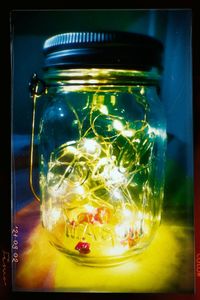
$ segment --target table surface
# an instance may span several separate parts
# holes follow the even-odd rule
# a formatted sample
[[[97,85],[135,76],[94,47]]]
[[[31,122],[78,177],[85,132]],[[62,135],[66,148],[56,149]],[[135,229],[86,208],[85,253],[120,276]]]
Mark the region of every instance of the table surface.
[[[155,237],[150,245],[142,254],[135,256],[127,262],[119,266],[103,268],[88,267],[75,264],[70,258],[61,253],[52,246],[49,242],[48,236],[41,224],[39,203],[35,200],[16,213],[14,217],[14,225],[18,225],[19,262],[13,265],[13,289],[23,291],[62,291],[71,292],[76,291],[99,292],[133,292],[161,293],[174,292],[178,293],[193,292],[194,286],[194,259],[193,228],[185,225],[180,222],[175,223],[168,220],[163,220],[159,228]]]

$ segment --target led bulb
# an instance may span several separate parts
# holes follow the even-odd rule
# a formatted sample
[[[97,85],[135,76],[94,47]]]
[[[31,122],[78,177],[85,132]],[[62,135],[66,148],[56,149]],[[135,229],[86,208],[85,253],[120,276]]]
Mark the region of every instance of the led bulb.
[[[102,174],[107,181],[107,184],[110,185],[119,184],[123,184],[127,182],[127,180],[125,176],[120,172],[118,167],[114,166],[115,167],[106,166],[104,170],[103,174]]]
[[[124,238],[127,234],[129,230],[129,228],[128,224],[119,224],[121,225],[117,225],[115,228],[116,235],[121,238]]]
[[[58,208],[54,208],[51,210],[50,217],[54,222],[58,221],[58,219],[59,219],[61,214],[60,210],[56,209]]]
[[[77,186],[79,187],[75,187],[74,190],[75,193],[81,195],[81,196],[85,194],[85,190],[83,186]]]
[[[96,158],[100,155],[101,151],[101,146],[93,139],[89,139],[85,138],[83,141],[82,146],[83,151],[94,156]]]
[[[128,209],[123,209],[122,212],[124,217],[128,218],[129,219],[133,217],[133,216],[130,210]]]
[[[68,150],[71,154],[72,153],[76,155],[80,153],[79,152],[76,148],[72,146],[68,146],[67,148],[67,152]]]
[[[83,206],[86,208],[87,212],[92,213],[94,212],[94,207],[90,205],[87,204]]]
[[[108,115],[108,109],[105,105],[101,105],[99,109],[101,113],[102,112],[104,114]]]
[[[125,128],[124,127],[122,123],[118,120],[114,120],[113,122],[113,126],[116,130],[121,131]]]
[[[115,189],[112,193],[113,194],[111,194],[114,199],[119,200],[123,199],[123,197],[122,193],[119,189]]]
[[[124,136],[131,137],[135,134],[135,130],[134,130],[128,129],[130,130],[123,130],[122,133]]]

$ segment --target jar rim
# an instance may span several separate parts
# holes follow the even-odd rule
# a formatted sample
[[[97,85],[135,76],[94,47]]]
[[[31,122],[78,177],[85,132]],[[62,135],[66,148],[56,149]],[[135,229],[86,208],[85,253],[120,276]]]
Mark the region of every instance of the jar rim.
[[[44,74],[44,79],[47,86],[52,86],[75,85],[135,85],[139,84],[148,85],[158,85],[161,77],[157,69],[153,68],[149,71],[128,70],[116,69],[95,68],[83,69],[59,69],[56,68],[52,69],[48,69]]]

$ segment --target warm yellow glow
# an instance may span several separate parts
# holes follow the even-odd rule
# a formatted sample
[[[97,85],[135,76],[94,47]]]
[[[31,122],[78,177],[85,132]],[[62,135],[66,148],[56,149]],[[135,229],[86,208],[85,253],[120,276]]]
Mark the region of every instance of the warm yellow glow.
[[[84,80],[76,79],[78,80],[69,80],[67,81],[71,84],[78,84],[76,83],[80,84],[84,84],[87,82]]]
[[[142,87],[140,91],[140,94],[143,95],[144,95],[145,91],[144,87]]]
[[[111,168],[108,166],[106,166],[103,173],[102,174],[103,177],[107,180],[107,184],[109,185],[116,184],[123,184],[127,182],[127,178],[120,172],[118,167],[114,166]]]
[[[129,226],[128,224],[119,224],[121,225],[117,225],[115,228],[116,235],[120,237],[120,238],[124,238],[127,233],[128,232],[130,227]]]
[[[140,143],[140,139],[134,139],[133,142],[138,143]]]
[[[116,185],[125,184],[127,181],[127,179],[124,173],[125,169],[121,167],[122,168],[118,168],[115,164],[115,158],[112,158],[112,157],[109,159],[105,157],[101,158],[103,159],[100,159],[94,168],[93,174],[93,178],[101,178],[105,180],[106,185]]]
[[[61,183],[57,182],[56,184],[50,186],[49,189],[50,194],[54,197],[57,197],[62,196],[66,194],[66,187],[67,187],[66,183],[59,184]]]
[[[58,74],[61,76],[66,77],[76,76],[77,77],[82,77],[86,75],[79,69],[78,69],[74,71],[72,70],[69,71],[71,72],[67,71],[62,71]]]
[[[116,96],[115,95],[111,95],[111,104],[114,106],[116,103]]]
[[[61,216],[61,210],[57,208],[49,208],[45,216],[43,213],[43,221],[45,225],[48,229],[48,230],[52,230],[52,229],[56,223],[57,223]]]
[[[122,193],[119,189],[115,189],[111,194],[113,198],[114,196],[114,199],[120,200],[124,198],[123,197]]]
[[[63,93],[67,93],[71,91],[78,91],[83,89],[85,87],[82,85],[70,85],[72,86],[68,85],[70,86],[60,86],[60,91]]]
[[[143,213],[139,211],[138,214],[138,219],[143,219]]]
[[[122,212],[123,216],[127,218],[128,219],[132,218],[133,216],[130,210],[128,209],[123,209]]]
[[[80,195],[84,195],[85,194],[85,190],[83,186],[77,186],[79,187],[75,187],[74,190],[75,193]]]
[[[50,217],[51,217],[54,222],[56,222],[60,217],[60,215],[61,213],[59,209],[53,208],[51,211]]]
[[[127,254],[127,250],[134,252],[135,248],[140,246],[149,236],[154,219],[150,219],[152,213],[149,208],[148,216],[142,199],[147,199],[151,193],[148,183],[139,182],[135,175],[139,174],[142,179],[144,169],[149,173],[148,168],[151,162],[151,158],[145,162],[139,163],[149,147],[153,147],[152,137],[148,135],[147,130],[149,125],[146,120],[138,121],[134,124],[119,118],[118,109],[111,109],[109,115],[106,96],[100,92],[96,92],[92,98],[88,97],[85,108],[88,112],[84,118],[76,106],[68,105],[75,117],[74,124],[78,127],[79,137],[76,141],[69,141],[58,148],[51,156],[48,180],[48,198],[52,209],[57,205],[62,207],[62,214],[60,222],[56,223],[57,215],[51,217],[46,207],[45,225],[55,236],[60,247],[65,251],[75,255],[83,254],[88,258],[102,258],[109,255],[123,254],[124,258]],[[111,105],[115,104],[116,98],[114,94],[109,96],[111,100]],[[84,246],[88,247],[89,251],[84,254]],[[108,128],[107,132],[103,133],[103,128]],[[78,242],[80,247],[76,247]]]
[[[136,222],[135,220],[134,226],[135,230],[139,231],[141,227],[141,220],[137,220]]]
[[[80,153],[79,152],[76,148],[72,146],[68,146],[67,148],[67,152],[68,151],[76,155]]]
[[[177,285],[180,291],[191,291],[193,288],[193,276],[194,272],[193,253],[193,233],[192,229],[185,226],[174,225],[165,222],[159,229],[155,237],[150,246],[146,248],[145,252],[137,256],[133,256],[128,262],[118,266],[107,268],[93,268],[75,264],[70,258],[56,250],[49,242],[49,237],[41,224],[34,228],[26,238],[27,247],[23,249],[21,256],[21,262],[14,271],[14,285],[24,290],[29,290],[36,291],[40,289],[71,292],[69,291],[94,291],[101,292],[105,291],[109,292],[156,293],[177,292]]]
[[[94,207],[90,205],[88,205],[88,204],[83,206],[86,208],[87,212],[92,213],[94,212]]]
[[[101,76],[105,77],[105,75],[116,74],[121,74],[123,77],[125,73],[126,74],[135,76],[139,76],[140,74],[143,76],[145,75],[140,71],[134,70],[112,69],[100,69],[93,68],[89,69],[70,69],[66,71],[60,71],[59,74],[60,76],[67,77],[81,77],[89,75],[91,77],[97,77]]]
[[[136,131],[134,130],[128,129],[130,130],[123,130],[122,133],[124,136],[130,137],[134,136],[134,135]]]
[[[121,131],[125,128],[124,127],[122,123],[118,120],[114,120],[113,122],[113,126],[116,130]]]
[[[107,116],[108,112],[108,109],[105,105],[101,105],[99,109],[101,113],[106,114]]]
[[[90,84],[95,84],[99,83],[99,80],[91,79],[90,79],[86,82]]]
[[[95,140],[91,139],[89,139],[85,138],[83,142],[83,148],[87,153],[91,154],[95,154],[96,156],[100,156],[99,155],[101,151],[101,147]]]
[[[120,255],[124,253],[124,252],[128,250],[128,245],[125,246],[119,245],[114,247],[110,249],[108,249],[108,252],[107,250],[106,254],[111,255]]]

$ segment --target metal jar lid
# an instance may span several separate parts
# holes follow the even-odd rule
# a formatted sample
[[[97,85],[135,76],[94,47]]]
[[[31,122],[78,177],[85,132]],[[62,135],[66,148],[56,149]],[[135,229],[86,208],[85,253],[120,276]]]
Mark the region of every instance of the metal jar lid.
[[[45,57],[45,69],[54,68],[64,69],[75,68],[102,68],[125,69],[132,69],[136,70],[147,71],[154,67],[161,69],[163,47],[160,41],[146,35],[127,32],[72,32],[55,35],[45,41],[43,49]]]

